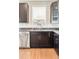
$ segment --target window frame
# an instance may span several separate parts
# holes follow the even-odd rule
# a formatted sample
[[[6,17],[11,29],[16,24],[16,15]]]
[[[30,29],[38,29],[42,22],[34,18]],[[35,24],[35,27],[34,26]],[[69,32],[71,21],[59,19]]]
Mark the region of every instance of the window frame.
[[[53,24],[59,24],[59,10],[59,5],[58,1],[54,2],[53,2],[50,7],[50,22]],[[57,10],[58,14],[56,16],[54,14],[54,9],[53,9],[56,4],[57,4],[58,9]],[[57,19],[58,18],[57,20],[54,20],[55,16]],[[55,10],[55,12],[56,12],[56,11]]]

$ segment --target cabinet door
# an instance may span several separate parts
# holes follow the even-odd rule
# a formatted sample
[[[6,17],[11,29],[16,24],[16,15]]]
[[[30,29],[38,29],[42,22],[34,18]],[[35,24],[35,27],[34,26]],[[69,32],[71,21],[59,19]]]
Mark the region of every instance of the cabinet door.
[[[50,46],[50,42],[48,34],[48,32],[41,32],[41,38],[40,43],[40,47],[45,48],[51,47]]]
[[[39,42],[40,44],[39,39],[40,41],[41,37],[40,33],[36,32],[31,32],[30,35],[30,40],[31,38],[30,42],[31,48],[38,48],[39,46]]]
[[[31,44],[30,44],[32,48],[47,48],[51,46],[50,44],[50,40],[48,34],[48,32],[31,32],[31,42],[30,40]]]
[[[19,3],[19,22],[24,23],[28,22],[27,21],[27,17],[28,5],[25,3]]]
[[[52,48],[54,48],[54,44],[55,46],[54,41],[54,32],[50,32],[50,43]]]
[[[27,32],[19,32],[19,48],[29,48],[30,47],[29,44],[29,33]]]

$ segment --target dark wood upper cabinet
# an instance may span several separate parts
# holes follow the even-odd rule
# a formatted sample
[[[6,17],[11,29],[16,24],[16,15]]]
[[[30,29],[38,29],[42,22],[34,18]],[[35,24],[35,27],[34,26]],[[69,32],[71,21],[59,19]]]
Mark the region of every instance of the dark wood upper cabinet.
[[[19,3],[19,22],[24,23],[28,22],[28,11],[29,7],[27,3]]]

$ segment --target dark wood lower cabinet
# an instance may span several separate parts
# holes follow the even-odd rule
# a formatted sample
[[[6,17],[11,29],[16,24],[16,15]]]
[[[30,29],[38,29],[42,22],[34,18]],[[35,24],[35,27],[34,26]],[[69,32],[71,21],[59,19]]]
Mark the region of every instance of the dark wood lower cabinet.
[[[30,32],[30,47],[33,48],[54,48],[55,47],[54,43],[54,39],[52,38],[54,38],[53,34],[55,33],[51,32],[53,33],[49,32]]]
[[[31,44],[31,48],[39,48],[50,47],[49,41],[49,37],[47,32],[31,32],[31,37],[29,38],[31,38],[30,42]]]
[[[59,37],[56,33],[52,32],[30,32],[30,47],[33,48],[59,48]]]

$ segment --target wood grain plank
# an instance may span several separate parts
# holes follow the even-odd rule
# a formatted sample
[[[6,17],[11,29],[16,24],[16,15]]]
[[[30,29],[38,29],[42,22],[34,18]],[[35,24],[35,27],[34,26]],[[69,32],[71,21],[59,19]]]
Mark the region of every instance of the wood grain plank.
[[[32,48],[30,49],[20,49],[19,52],[19,59],[58,59],[58,55],[57,55],[55,50],[51,48]]]

